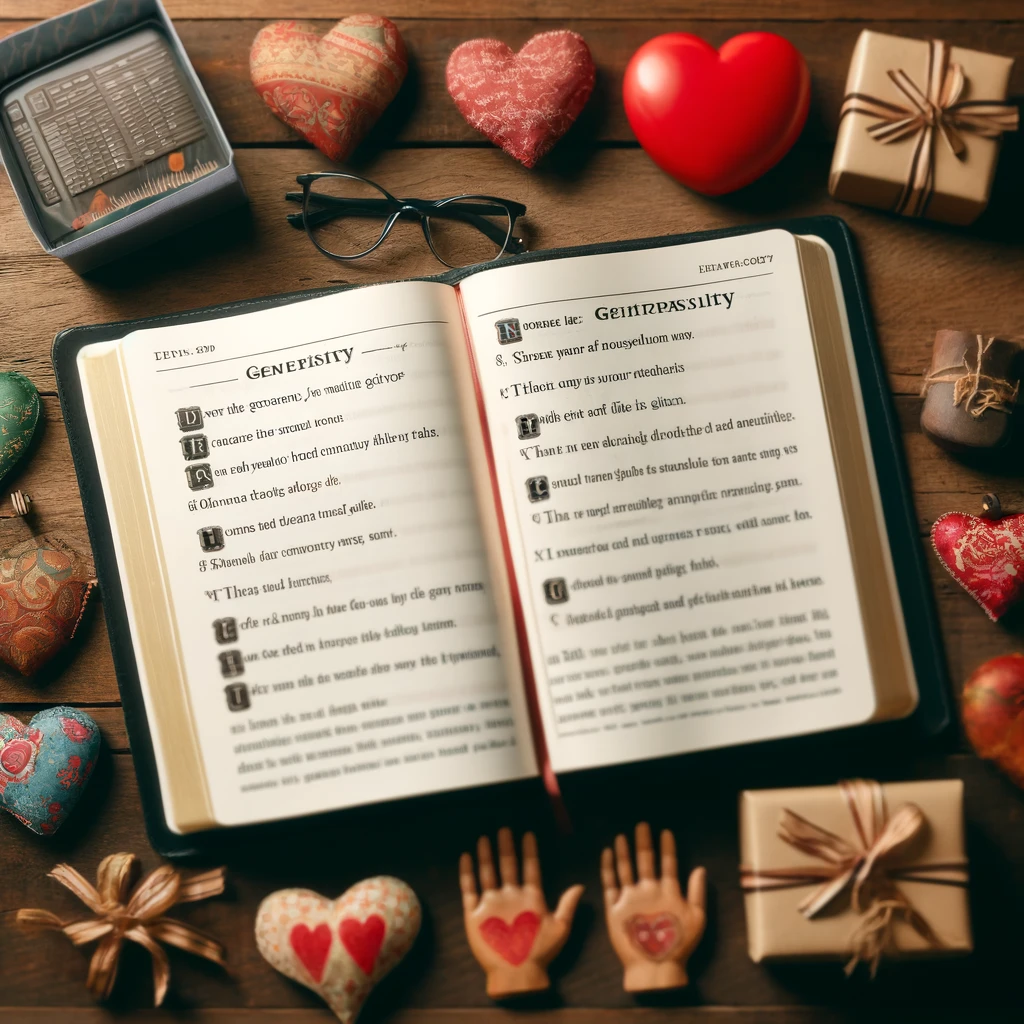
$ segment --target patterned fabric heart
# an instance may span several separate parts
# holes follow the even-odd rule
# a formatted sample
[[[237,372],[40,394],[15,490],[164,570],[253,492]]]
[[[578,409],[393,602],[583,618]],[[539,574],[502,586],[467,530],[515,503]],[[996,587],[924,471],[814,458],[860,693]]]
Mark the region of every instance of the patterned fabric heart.
[[[0,716],[0,805],[34,832],[45,836],[56,832],[76,804],[95,766],[100,744],[100,732],[95,722],[89,715],[73,708],[61,706],[40,711],[26,725],[13,716]]]
[[[320,995],[344,1024],[353,1023],[373,987],[407,954],[415,939],[421,923],[421,908],[415,893],[402,880],[381,876],[359,882],[334,901],[306,889],[285,889],[272,893],[263,900],[257,912],[255,927],[256,942],[262,956],[277,970]]]
[[[558,30],[536,34],[516,54],[504,43],[495,39],[477,39],[464,42],[453,51],[447,65],[447,87],[456,105],[469,124],[530,169],[567,131],[587,103],[595,83],[596,69],[586,41],[574,31]]]
[[[37,536],[0,553],[0,659],[24,675],[30,676],[66,646],[74,636],[96,582],[91,562],[57,537]]]
[[[1005,516],[996,520],[988,520],[960,512],[951,512],[940,517],[932,526],[931,535],[934,549],[945,567],[957,582],[977,601],[993,621],[1000,619],[1024,594],[1024,514]]]
[[[396,26],[388,19],[369,14],[359,14],[344,18],[322,37],[315,23],[283,20],[264,27],[255,37],[250,54],[250,76],[260,96],[278,118],[296,130],[334,162],[348,157],[397,94],[408,70],[405,46]]]
[[[29,379],[17,372],[0,372],[0,480],[5,478],[26,453],[38,424],[40,413],[40,402],[37,390]]]

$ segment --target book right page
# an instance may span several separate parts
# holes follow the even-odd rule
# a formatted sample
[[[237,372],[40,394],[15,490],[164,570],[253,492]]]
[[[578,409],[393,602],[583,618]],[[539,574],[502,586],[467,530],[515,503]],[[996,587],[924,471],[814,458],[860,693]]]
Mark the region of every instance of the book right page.
[[[723,239],[495,268],[466,278],[460,289],[508,558],[552,768],[564,771],[832,728],[869,720],[876,710],[875,690],[795,237],[775,229]]]

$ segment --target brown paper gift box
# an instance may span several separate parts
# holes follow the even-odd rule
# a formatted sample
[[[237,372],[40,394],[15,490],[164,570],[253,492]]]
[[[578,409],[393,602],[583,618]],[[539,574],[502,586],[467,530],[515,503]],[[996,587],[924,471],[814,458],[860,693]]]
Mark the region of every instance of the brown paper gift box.
[[[836,199],[890,210],[894,210],[910,173],[917,140],[912,136],[885,145],[868,135],[867,128],[879,118],[860,112],[847,114],[841,120],[829,178],[829,193]],[[999,152],[1000,139],[984,137],[967,129],[960,133],[967,149],[964,160],[957,159],[938,132],[934,141],[934,191],[923,214],[928,218],[962,226],[973,222],[987,206]],[[930,45],[928,41],[863,30],[855,46],[846,85],[846,96],[855,93],[905,107],[908,100],[888,75],[890,70],[902,69],[921,90],[927,89]],[[953,46],[949,60],[962,66],[967,81],[961,100],[1006,101],[1013,59]]]
[[[796,959],[850,960],[851,938],[863,916],[853,911],[847,890],[814,919],[806,919],[797,906],[815,887],[811,885],[745,893],[749,956],[754,961]],[[860,847],[850,810],[838,786],[745,791],[740,802],[741,855],[743,867],[757,871],[823,866],[823,861],[792,847],[777,836],[784,808]],[[910,846],[891,860],[893,868],[966,861],[963,814],[963,784],[959,779],[882,784],[887,811],[891,816],[902,803],[916,804],[924,814],[926,825]],[[892,945],[884,955],[933,955],[966,954],[973,949],[967,887],[923,881],[899,881],[899,889],[933,929],[943,946],[935,948],[902,919],[895,923]],[[938,873],[934,877],[963,877],[963,870]]]

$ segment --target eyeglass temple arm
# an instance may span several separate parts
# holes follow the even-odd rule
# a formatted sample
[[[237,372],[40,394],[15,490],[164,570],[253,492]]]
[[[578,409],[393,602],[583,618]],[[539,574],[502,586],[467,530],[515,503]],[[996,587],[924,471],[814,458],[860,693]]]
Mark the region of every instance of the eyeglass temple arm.
[[[506,241],[506,232],[485,219],[487,214],[494,216],[511,215],[514,224],[515,215],[505,206],[451,202],[437,207],[428,201],[404,200],[406,204],[422,214],[447,219],[460,220],[473,226],[499,245]],[[311,227],[317,227],[345,213],[352,215],[379,216],[394,211],[394,205],[385,199],[365,199],[329,196],[313,192],[316,202],[327,208],[306,213],[306,219]],[[515,253],[523,251],[523,247],[519,240],[509,237],[505,248]],[[302,214],[291,214],[287,218],[293,227],[303,227]],[[289,193],[286,198],[299,197],[297,193]]]

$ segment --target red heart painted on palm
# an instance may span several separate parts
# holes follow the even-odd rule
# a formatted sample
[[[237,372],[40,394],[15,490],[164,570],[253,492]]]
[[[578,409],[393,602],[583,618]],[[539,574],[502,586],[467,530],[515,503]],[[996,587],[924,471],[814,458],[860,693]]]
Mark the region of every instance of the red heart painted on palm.
[[[633,941],[654,960],[661,960],[668,956],[675,946],[681,931],[680,924],[674,915],[664,913],[656,915],[635,915],[626,922],[627,931]]]
[[[306,925],[300,923],[293,927],[289,936],[290,945],[298,958],[315,982],[321,981],[332,941],[332,934],[329,925],[322,923],[311,929]]]
[[[510,924],[498,917],[487,918],[480,925],[480,932],[485,941],[506,961],[515,966],[522,964],[526,959],[533,945],[540,926],[540,918],[534,911],[522,911]]]
[[[333,161],[345,160],[398,92],[407,72],[406,49],[396,26],[387,19],[366,13],[343,18],[322,37],[318,26],[311,22],[285,21],[265,26],[255,37],[250,54],[250,76],[259,94],[277,117],[296,130]]]
[[[477,39],[464,42],[453,51],[448,62],[446,76],[448,90],[460,112],[473,127],[530,169],[564,135],[586,104],[595,83],[596,71],[588,46],[579,34],[559,29],[534,35],[516,54],[501,40]]]
[[[934,523],[931,533],[934,549],[947,570],[981,606],[993,621],[999,620],[1024,594],[1024,514],[1012,515],[989,521],[966,513],[952,512],[942,516]]]
[[[339,935],[343,945],[362,972],[367,975],[371,974],[382,946],[386,930],[385,922],[379,915],[373,914],[361,922],[355,918],[346,918],[341,921],[339,927]]]
[[[751,183],[777,163],[793,145],[803,128],[809,107],[810,77],[804,58],[789,41],[772,33],[754,32],[734,36],[718,50],[699,37],[686,33],[668,33],[648,41],[632,56],[624,75],[623,98],[627,118],[642,147],[659,167],[694,190],[709,195],[725,194]]]

